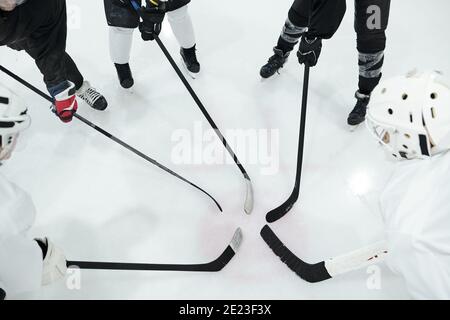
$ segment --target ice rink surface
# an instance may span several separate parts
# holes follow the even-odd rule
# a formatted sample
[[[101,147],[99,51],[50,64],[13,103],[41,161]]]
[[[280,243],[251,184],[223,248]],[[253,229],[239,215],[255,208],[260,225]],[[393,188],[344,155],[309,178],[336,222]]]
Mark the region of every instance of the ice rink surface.
[[[140,272],[82,271],[80,289],[69,290],[64,282],[21,297],[37,299],[395,299],[409,298],[402,279],[381,264],[375,269],[364,269],[318,284],[305,283],[279,261],[258,235],[267,212],[283,202],[292,190],[295,173],[303,69],[293,55],[279,76],[262,82],[258,71],[271,54],[291,1],[248,0],[231,5],[215,0],[193,0],[190,9],[197,35],[198,56],[202,66],[202,76],[190,82],[225,135],[236,130],[257,133],[259,146],[269,145],[278,170],[268,170],[264,161],[253,161],[246,151],[255,147],[249,144],[239,147],[230,141],[252,177],[255,191],[255,207],[251,217],[242,212],[246,186],[235,164],[174,163],[172,154],[177,142],[173,139],[181,132],[195,132],[201,124],[205,132],[209,126],[156,44],[142,42],[136,32],[131,64],[136,82],[133,94],[120,89],[108,51],[108,32],[103,11],[103,0],[69,0],[69,21],[68,50],[87,79],[108,98],[110,105],[106,112],[98,112],[80,103],[80,114],[211,192],[224,207],[222,215],[204,195],[132,154],[77,120],[65,126],[51,113],[47,102],[1,73],[0,81],[22,95],[28,103],[33,122],[13,159],[0,168],[1,172],[32,195],[38,212],[34,236],[47,235],[66,251],[67,259],[159,263],[198,263],[213,260],[224,250],[235,229],[241,226],[245,235],[239,253],[222,272],[213,274]],[[347,114],[353,107],[358,75],[356,37],[353,27],[353,1],[347,1],[348,11],[341,27],[333,39],[325,42],[319,65],[311,70],[304,166],[300,199],[290,214],[271,226],[289,248],[307,261],[314,262],[350,251],[383,238],[383,226],[377,204],[378,196],[393,169],[364,126],[351,133],[346,125]],[[422,70],[435,69],[450,74],[448,31],[450,3],[445,1],[393,0],[392,4],[384,71],[384,77],[399,75],[417,67]],[[41,77],[32,60],[25,54],[1,47],[0,63],[44,90]],[[167,23],[160,37],[178,62],[180,50]],[[380,286],[373,286],[371,271],[380,275]],[[275,134],[265,139],[263,132]]]

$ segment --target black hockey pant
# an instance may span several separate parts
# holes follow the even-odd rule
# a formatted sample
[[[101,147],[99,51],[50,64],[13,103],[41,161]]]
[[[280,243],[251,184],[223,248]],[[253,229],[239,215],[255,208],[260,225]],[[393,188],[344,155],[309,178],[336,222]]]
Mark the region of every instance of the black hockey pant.
[[[2,13],[3,17],[0,27],[0,45],[6,45],[15,50],[24,50],[35,60],[36,64],[44,77],[44,82],[49,90],[65,81],[69,80],[74,83],[78,90],[83,84],[83,77],[72,59],[66,52],[67,21],[66,6],[66,0],[29,0],[9,13]]]

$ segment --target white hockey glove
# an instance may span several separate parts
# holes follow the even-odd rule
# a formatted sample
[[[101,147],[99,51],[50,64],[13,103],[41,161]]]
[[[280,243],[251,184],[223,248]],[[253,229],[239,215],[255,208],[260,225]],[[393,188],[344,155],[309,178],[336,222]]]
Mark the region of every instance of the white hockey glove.
[[[66,258],[62,251],[46,238],[42,239],[36,239],[44,254],[43,266],[42,285],[46,286],[63,278],[66,276],[67,266]]]

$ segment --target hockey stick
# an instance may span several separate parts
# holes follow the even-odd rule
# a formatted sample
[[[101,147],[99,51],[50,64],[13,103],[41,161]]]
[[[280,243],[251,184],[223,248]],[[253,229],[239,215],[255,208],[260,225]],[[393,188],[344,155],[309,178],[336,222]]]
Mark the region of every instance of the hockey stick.
[[[309,73],[310,69],[309,65],[305,65],[302,102],[301,116],[299,137],[298,148],[297,165],[295,183],[293,191],[289,197],[282,205],[271,211],[266,215],[267,222],[271,223],[277,221],[286,215],[291,209],[297,200],[299,196],[300,185],[301,179],[303,158],[303,154],[305,134],[306,121],[307,109],[308,89],[309,81]]]
[[[351,271],[359,269],[378,262],[381,262],[388,253],[386,249],[387,247],[386,242],[382,241],[361,249],[351,252],[347,254],[313,264],[306,263],[289,250],[281,241],[268,225],[265,225],[260,234],[266,243],[281,260],[285,264],[302,279],[311,283],[315,283],[323,281]]]
[[[102,134],[135,154],[156,166],[175,177],[187,183],[193,187],[197,189],[209,197],[217,206],[221,212],[223,211],[219,203],[207,192],[198,186],[153,159],[119,139],[103,129],[94,124],[80,115],[75,112],[74,117]],[[48,95],[43,92],[26,81],[4,67],[0,64],[0,70],[34,92],[53,104],[53,99]]]
[[[194,272],[219,272],[230,262],[237,252],[242,241],[242,232],[239,227],[235,232],[233,238],[223,253],[215,260],[211,262],[202,264],[157,264],[135,263],[96,262],[70,261],[67,262],[67,268],[73,268],[97,270],[120,270],[127,271],[125,270],[136,271],[171,271]]]
[[[245,179],[246,185],[246,198],[244,207],[244,211],[248,214],[252,213],[253,207],[253,189],[250,177],[223,135],[197,95],[181,71],[165,46],[157,34],[153,34],[155,40],[160,48],[186,88],[215,132],[234,161],[243,175]],[[142,15],[140,11],[141,6],[133,0],[129,0],[130,3],[142,19],[143,19]]]

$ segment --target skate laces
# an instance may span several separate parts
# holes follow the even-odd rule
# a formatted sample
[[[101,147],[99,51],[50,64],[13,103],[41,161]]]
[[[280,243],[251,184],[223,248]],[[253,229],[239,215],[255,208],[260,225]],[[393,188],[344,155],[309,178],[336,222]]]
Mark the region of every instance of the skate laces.
[[[90,105],[93,105],[101,96],[102,95],[98,92],[97,92],[95,88],[89,87],[86,91],[79,95],[80,98]]]

